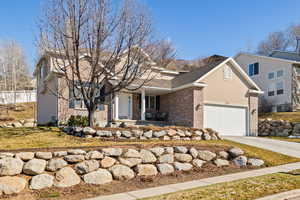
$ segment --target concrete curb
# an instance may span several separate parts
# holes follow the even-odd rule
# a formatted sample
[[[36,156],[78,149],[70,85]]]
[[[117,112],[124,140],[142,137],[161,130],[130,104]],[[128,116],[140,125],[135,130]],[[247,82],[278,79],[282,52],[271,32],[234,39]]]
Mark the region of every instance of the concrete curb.
[[[283,172],[287,172],[293,170],[300,169],[300,162],[296,162],[298,163],[294,163],[277,166],[253,170],[249,171],[230,174],[225,175],[221,176],[213,177],[197,180],[186,182],[167,185],[150,188],[139,190],[122,193],[104,196],[101,196],[93,198],[85,199],[88,200],[136,200],[144,198],[156,196],[181,191],[215,184],[220,183],[238,180],[248,178],[260,176],[274,173]]]
[[[286,200],[290,198],[300,197],[300,189],[296,189],[298,190],[293,190],[277,194],[257,199],[255,200]]]

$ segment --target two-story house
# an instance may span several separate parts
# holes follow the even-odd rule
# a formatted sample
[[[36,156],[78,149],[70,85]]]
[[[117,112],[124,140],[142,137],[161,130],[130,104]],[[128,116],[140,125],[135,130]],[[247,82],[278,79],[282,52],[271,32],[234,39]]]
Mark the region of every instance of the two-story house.
[[[300,92],[299,88],[300,84],[300,54],[295,52],[291,52],[273,51],[269,56],[265,56],[246,53],[240,53],[234,57],[235,59],[242,68],[260,88],[264,91],[264,95],[260,95],[259,102],[259,107],[262,112],[273,112],[296,111],[300,109]]]

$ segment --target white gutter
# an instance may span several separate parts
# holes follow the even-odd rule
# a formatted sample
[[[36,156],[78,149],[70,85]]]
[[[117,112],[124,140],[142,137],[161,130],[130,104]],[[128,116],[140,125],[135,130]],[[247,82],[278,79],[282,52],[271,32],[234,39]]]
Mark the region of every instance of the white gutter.
[[[247,92],[251,93],[258,94],[264,94],[264,91],[252,90],[251,89]]]
[[[149,86],[144,86],[141,88],[152,89],[162,90],[169,91],[175,91],[183,89],[190,87],[206,87],[207,85],[208,84],[200,83],[188,83],[190,84],[186,84],[175,88],[164,88]]]

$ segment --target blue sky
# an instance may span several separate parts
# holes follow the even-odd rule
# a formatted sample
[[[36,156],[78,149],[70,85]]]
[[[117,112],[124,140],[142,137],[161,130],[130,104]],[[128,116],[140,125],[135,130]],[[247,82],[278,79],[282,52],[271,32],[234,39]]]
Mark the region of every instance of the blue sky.
[[[250,49],[254,49],[259,42],[266,37],[269,32],[281,30],[294,23],[300,23],[300,0],[220,0],[216,1],[206,0],[140,0],[147,4],[152,14],[155,27],[162,37],[169,38],[174,44],[178,50],[178,58],[189,59],[216,54],[231,56],[235,55],[238,51]],[[35,53],[35,33],[37,16],[39,15],[41,5],[44,0],[2,0],[0,10],[0,39],[14,39],[22,45],[27,55],[32,69]]]

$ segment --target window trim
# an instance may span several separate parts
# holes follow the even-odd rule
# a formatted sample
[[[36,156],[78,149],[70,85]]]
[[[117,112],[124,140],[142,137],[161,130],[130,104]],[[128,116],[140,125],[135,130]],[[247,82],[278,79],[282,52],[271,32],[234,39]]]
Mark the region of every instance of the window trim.
[[[259,75],[259,70],[260,72],[259,67],[259,62],[254,62],[256,63],[252,63],[248,65],[248,75],[251,77],[257,75]],[[257,70],[254,69],[256,69],[255,66],[257,66]]]

